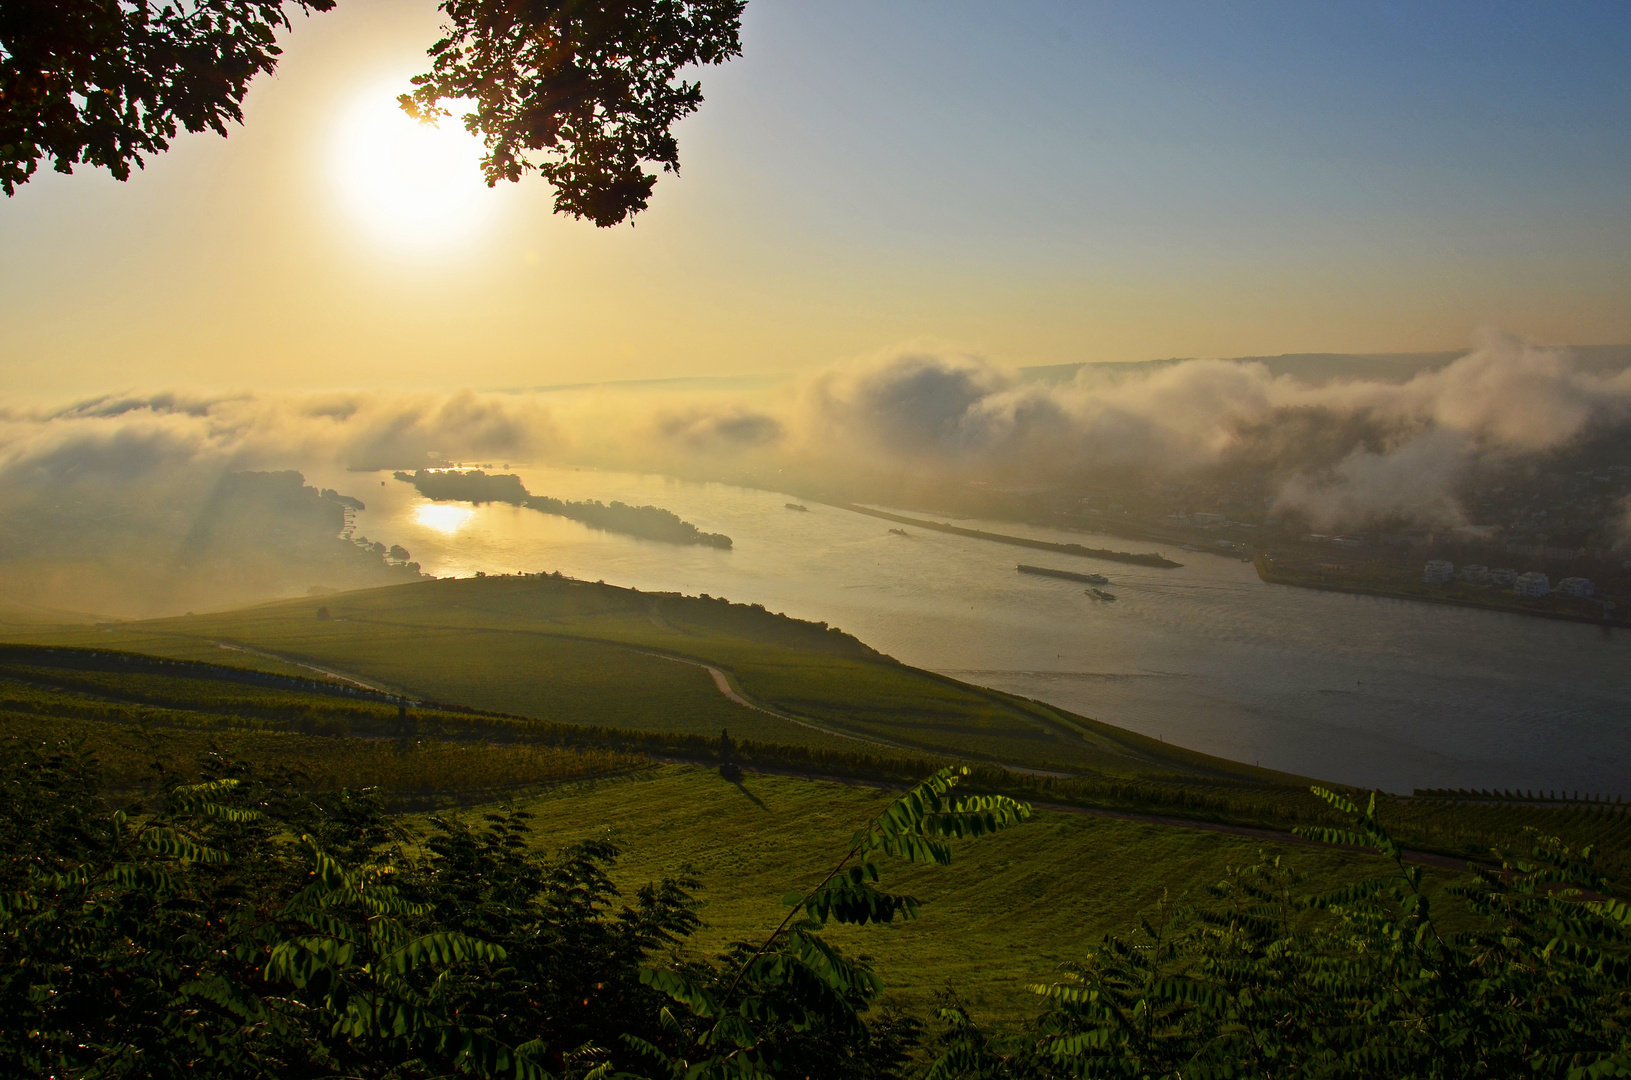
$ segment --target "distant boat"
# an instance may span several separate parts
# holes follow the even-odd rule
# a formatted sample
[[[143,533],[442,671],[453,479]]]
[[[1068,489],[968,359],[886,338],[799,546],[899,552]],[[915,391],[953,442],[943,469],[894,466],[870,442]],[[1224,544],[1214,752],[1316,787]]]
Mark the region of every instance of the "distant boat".
[[[1085,591],[1091,594],[1097,599],[1105,601],[1115,601],[1117,598],[1112,594],[1098,588],[1091,588]]]
[[[903,529],[893,528],[888,530],[889,533],[898,536],[910,538],[910,534]]]
[[[809,512],[807,506],[795,503],[785,503],[785,507],[790,510],[802,512]]]
[[[1029,565],[1025,564],[1019,564],[1016,569],[1021,573],[1053,577],[1096,585],[1109,584],[1109,579],[1102,574],[1092,573],[1083,573]]]

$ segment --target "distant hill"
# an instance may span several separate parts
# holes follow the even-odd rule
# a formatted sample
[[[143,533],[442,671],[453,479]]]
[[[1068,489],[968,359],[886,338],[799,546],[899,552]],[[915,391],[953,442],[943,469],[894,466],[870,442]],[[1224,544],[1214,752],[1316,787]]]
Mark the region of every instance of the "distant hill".
[[[1283,354],[1274,356],[1246,356],[1221,358],[1238,363],[1261,363],[1275,376],[1289,376],[1314,384],[1345,380],[1402,383],[1422,372],[1441,368],[1467,354],[1468,349],[1441,352],[1356,354],[1322,353]],[[1569,347],[1579,367],[1587,372],[1610,373],[1631,367],[1631,344]],[[1055,384],[1070,381],[1087,363],[1021,367],[1021,376],[1028,381]],[[1193,358],[1170,358],[1145,361],[1104,363],[1091,365],[1099,370],[1134,373],[1167,367]]]

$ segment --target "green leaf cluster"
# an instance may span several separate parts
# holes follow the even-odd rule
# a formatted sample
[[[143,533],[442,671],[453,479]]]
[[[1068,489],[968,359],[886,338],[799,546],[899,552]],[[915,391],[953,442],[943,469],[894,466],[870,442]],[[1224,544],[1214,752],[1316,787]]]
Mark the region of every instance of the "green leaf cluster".
[[[948,1006],[932,1080],[981,1076],[1088,1077],[1552,1077],[1582,1080],[1631,1074],[1631,918],[1624,903],[1602,897],[1589,853],[1536,833],[1522,856],[1496,853],[1497,865],[1473,865],[1471,878],[1450,890],[1463,909],[1451,920],[1435,912],[1420,866],[1411,864],[1379,819],[1374,795],[1365,806],[1319,787],[1313,793],[1348,820],[1345,826],[1304,829],[1311,840],[1375,850],[1384,871],[1333,893],[1304,894],[1299,875],[1279,859],[1233,870],[1204,905],[1163,905],[1128,935],[1111,936],[1056,983],[1034,988],[1048,1008],[1026,1036],[1003,1041],[980,1031],[954,1003]]]
[[[773,1076],[828,1080],[1131,1077],[1549,1077],[1588,1080],[1631,1074],[1631,906],[1613,896],[1588,850],[1535,831],[1520,851],[1498,851],[1448,890],[1429,884],[1379,817],[1385,802],[1313,789],[1343,823],[1306,828],[1308,840],[1373,851],[1379,872],[1333,891],[1316,892],[1281,858],[1232,869],[1202,903],[1166,902],[1034,991],[1042,1012],[1023,1032],[984,1032],[953,997],[939,1010],[943,1029],[926,1042],[922,1022],[879,1007],[883,984],[864,956],[848,955],[825,937],[832,924],[863,926],[916,918],[921,901],[885,886],[892,864],[948,865],[959,845],[1021,824],[1031,808],[1004,796],[957,791],[968,771],[946,767],[904,791],[851,837],[834,864],[784,899],[786,914],[762,941],[739,941],[713,960],[691,956],[684,943],[699,924],[690,876],[650,883],[625,899],[609,876],[620,852],[603,839],[541,855],[528,814],[504,807],[471,819],[440,815],[416,833],[384,814],[378,792],[302,793],[291,776],[210,757],[198,782],[172,788],[153,805],[112,806],[90,756],[65,747],[10,753],[0,768],[0,1075],[81,1077],[510,1077],[543,1080],[713,1080]]]
[[[682,947],[699,924],[689,876],[649,883],[625,899],[609,877],[619,849],[605,840],[574,844],[551,858],[538,853],[528,813],[500,808],[471,820],[439,815],[416,833],[386,815],[379,792],[304,793],[293,774],[261,771],[216,755],[201,763],[201,781],[173,788],[153,805],[113,805],[91,756],[72,747],[13,748],[0,764],[0,1046],[0,1075],[172,1077],[431,1077],[457,1075],[572,1080],[614,1076],[790,1075],[891,1079],[902,1075],[921,1030],[911,1017],[868,1013],[882,986],[864,960],[846,956],[819,933],[828,922],[882,922],[916,914],[917,902],[881,889],[882,863],[887,856],[945,864],[956,839],[984,835],[1023,819],[1028,808],[999,797],[953,795],[960,774],[946,769],[910,790],[853,837],[850,848],[816,888],[791,897],[788,915],[763,944],[739,943],[714,961],[692,958]]]
[[[625,901],[606,873],[619,853],[611,843],[579,845],[550,858],[530,844],[527,814],[500,809],[475,822],[433,818],[427,834],[409,834],[384,813],[377,792],[304,795],[288,775],[260,774],[225,759],[206,761],[204,781],[174,789],[155,806],[110,806],[93,759],[68,747],[11,753],[0,768],[0,1076],[280,1077],[582,1076],[610,1060],[597,1047],[625,1033],[655,1036],[662,995],[641,982],[640,970],[697,926],[689,879],[654,882]]]
[[[954,841],[991,835],[1025,820],[1031,808],[1001,795],[958,795],[952,791],[968,769],[946,766],[909,789],[854,834],[848,850],[811,890],[786,895],[787,915],[761,944],[738,943],[720,967],[643,970],[642,977],[684,1010],[663,1012],[664,1037],[657,1040],[627,1038],[656,1068],[656,1075],[679,1079],[828,1074],[847,1076],[886,1073],[898,1067],[918,1035],[917,1026],[889,1016],[870,1029],[862,1018],[883,989],[880,979],[863,960],[844,955],[819,933],[829,923],[860,925],[915,918],[921,905],[916,898],[882,889],[882,862],[886,857],[943,867],[952,861]]]

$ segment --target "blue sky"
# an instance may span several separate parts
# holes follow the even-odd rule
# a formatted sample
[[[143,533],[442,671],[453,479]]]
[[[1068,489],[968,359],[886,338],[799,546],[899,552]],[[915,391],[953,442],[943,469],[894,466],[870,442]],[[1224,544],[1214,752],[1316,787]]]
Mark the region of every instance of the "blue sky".
[[[1631,147],[1631,5],[1217,4],[1044,4],[894,3],[750,6],[746,40],[749,61],[708,80],[724,103],[694,123],[718,128],[738,166],[786,192],[776,209],[813,227],[960,247],[1021,238],[1041,249],[1130,242],[1256,250],[1296,249],[1321,240],[1359,244],[1422,228],[1482,245],[1528,228],[1577,230],[1588,238],[1605,221],[1624,228]]]

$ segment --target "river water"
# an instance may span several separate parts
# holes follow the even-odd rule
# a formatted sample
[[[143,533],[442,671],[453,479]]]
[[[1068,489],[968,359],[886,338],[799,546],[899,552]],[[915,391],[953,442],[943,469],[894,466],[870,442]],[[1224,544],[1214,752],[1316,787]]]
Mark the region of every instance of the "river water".
[[[806,514],[785,508],[790,496],[731,486],[594,470],[512,466],[534,494],[663,506],[703,529],[732,536],[734,550],[676,546],[601,532],[568,520],[504,505],[433,504],[387,474],[345,474],[308,478],[365,500],[356,532],[409,550],[425,571],[439,576],[546,571],[642,589],[707,593],[838,626],[906,663],[1029,697],[1205,752],[1331,780],[1407,793],[1414,787],[1510,787],[1631,795],[1631,632],[1484,611],[1266,585],[1239,558],[1168,550],[1184,567],[1165,571],[1015,547],[905,527],[910,537],[889,534],[893,523],[813,503]],[[1001,523],[957,520],[990,530],[1123,550],[1148,550],[1148,542]],[[1077,583],[1016,573],[1019,562],[1106,574],[1116,602],[1094,601]]]

